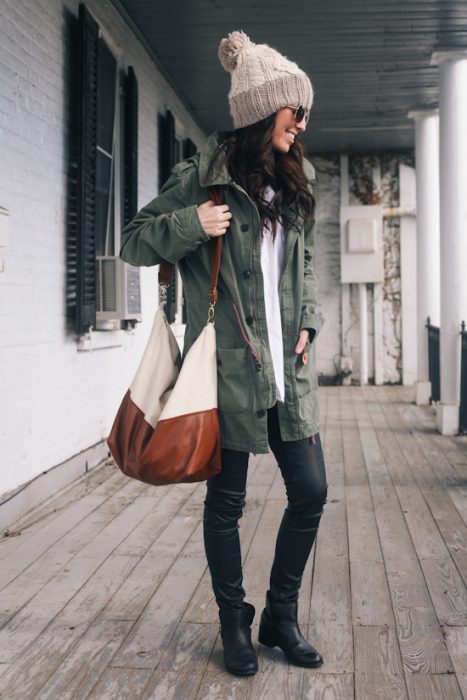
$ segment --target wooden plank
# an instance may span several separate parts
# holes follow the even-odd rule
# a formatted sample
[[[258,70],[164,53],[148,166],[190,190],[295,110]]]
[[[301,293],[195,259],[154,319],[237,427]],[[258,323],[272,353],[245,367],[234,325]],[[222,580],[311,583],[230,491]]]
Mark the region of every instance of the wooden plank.
[[[353,670],[353,642],[352,635],[350,581],[347,527],[347,516],[344,481],[346,477],[344,472],[345,458],[343,436],[341,425],[332,418],[332,412],[337,410],[341,389],[326,388],[328,397],[325,430],[326,447],[324,452],[329,486],[328,498],[317,535],[309,626],[307,638],[323,654],[324,664],[321,668],[313,670],[315,674],[328,673],[344,673]]]
[[[346,489],[346,497],[348,528],[349,552],[350,560],[356,562],[383,562],[376,521],[369,487],[365,485],[348,485]]]
[[[397,637],[393,629],[376,626],[354,626],[355,650],[355,695],[360,700],[381,698],[395,700],[406,699],[407,695]]]
[[[439,461],[433,468],[439,467],[443,470],[438,474],[440,478],[444,477],[455,482],[467,477],[467,445],[460,436],[444,436],[439,434],[436,422],[436,416],[432,407],[421,407],[409,404],[403,404],[398,406],[399,413],[409,428],[423,453],[430,463]]]
[[[460,516],[467,526],[467,487],[459,484],[455,486],[447,486],[446,491],[449,496],[454,504],[458,511]]]
[[[417,486],[406,486],[396,488],[397,493],[411,537],[413,543],[418,556],[421,559],[433,557],[445,557],[449,555],[448,550],[430,511],[422,494]]]
[[[358,431],[358,427],[352,400],[352,395],[353,387],[340,387],[340,394],[341,420],[342,437],[345,471],[345,484],[353,486],[368,486],[368,478],[362,448]]]
[[[127,634],[132,623],[128,621],[97,620],[81,638],[64,659],[57,670],[37,694],[37,700],[74,700],[87,697]]]
[[[453,562],[448,556],[444,558],[429,558],[421,560],[421,564],[433,604],[439,620],[442,625],[454,625],[465,626],[467,622],[467,590]]]
[[[37,693],[55,671],[74,643],[76,643],[94,621],[107,600],[121,584],[133,567],[135,562],[133,558],[117,556],[110,556],[59,614],[33,642],[9,669],[0,678],[0,694],[12,700],[32,700],[37,697]]]
[[[395,628],[395,624],[387,582],[384,564],[379,562],[350,561],[351,577],[352,607],[352,620],[354,625],[383,625]]]
[[[431,519],[431,515],[423,505],[421,498],[417,497],[415,505],[411,511],[407,509],[406,517],[411,533],[414,546],[418,554],[432,600],[440,623],[451,625],[464,625],[467,618],[467,589],[457,569],[450,558],[450,554]],[[439,484],[439,479],[426,456],[431,453],[423,440],[419,442],[416,429],[411,434],[408,427],[400,424],[405,414],[403,408],[385,405],[384,411],[389,423],[393,428],[397,439],[417,476],[417,483],[429,495],[428,487],[434,483]],[[455,476],[449,464],[445,459],[442,463],[442,478],[450,483]],[[415,495],[406,489],[401,494],[409,507],[409,498],[415,499]],[[429,536],[425,537],[425,532],[428,528]],[[453,556],[457,556],[457,552],[453,551]],[[441,455],[436,453],[437,459]],[[411,421],[410,416],[406,420]]]
[[[378,441],[386,456],[385,461],[393,479],[396,483],[395,492],[403,507],[404,517],[401,513],[395,498],[392,517],[397,519],[399,532],[406,529],[407,518],[412,514],[411,537],[400,538],[399,546],[393,539],[388,541],[386,534],[390,529],[381,525],[385,522],[384,515],[385,511],[378,507],[376,511],[378,525],[383,534],[382,543],[389,586],[390,590],[404,668],[410,671],[422,671],[426,673],[446,672],[453,669],[444,642],[438,622],[413,543],[413,537],[420,539],[415,529],[417,521],[421,516],[419,512],[423,513],[425,526],[433,528],[431,516],[415,483],[406,458],[397,441],[398,434],[394,434],[386,419],[385,411],[374,400],[369,409],[365,406],[377,431]],[[444,544],[436,531],[434,539],[439,549]],[[384,399],[384,390],[377,393]],[[394,468],[394,459],[399,465]],[[367,395],[368,391],[363,391],[362,395]]]
[[[67,509],[59,514],[43,528],[22,540],[22,544],[7,557],[2,560],[2,566],[0,570],[0,590],[64,536],[86,517],[95,510],[109,498],[108,494],[102,493],[96,488],[93,493],[75,502]],[[118,490],[121,496],[125,492],[124,501],[135,498],[144,488],[144,484],[126,484]],[[119,483],[121,478],[117,474]]]
[[[0,663],[0,676],[10,668],[10,664],[2,663]]]
[[[157,669],[151,678],[142,698],[154,700],[191,700],[195,698],[212,650],[218,634],[218,624],[194,624],[180,623],[169,645],[163,655]]]
[[[125,507],[125,501],[120,493],[116,493],[93,511],[28,567],[0,592],[0,619],[3,625],[17,612],[46,584],[56,575],[65,568],[74,556],[84,547],[88,545]],[[144,530],[140,539],[141,546],[149,546],[148,538],[149,533]],[[131,534],[133,547],[128,553],[133,556],[137,555],[135,537]],[[148,517],[143,520],[144,524],[153,513],[149,513]],[[139,525],[134,531],[139,533]],[[125,554],[124,550],[119,552]]]
[[[463,580],[467,585],[467,526],[460,515],[455,503],[446,491],[436,487],[423,490],[423,494],[451,556],[452,556]],[[457,487],[452,487],[452,490],[457,489]]]
[[[408,672],[429,673],[446,673],[453,672],[453,668],[425,581],[418,562],[414,562],[408,568],[406,563],[398,567],[390,568],[387,573],[392,599],[393,609],[397,625],[397,631],[404,670]]]
[[[222,646],[221,642],[218,638],[211,657],[210,668],[205,674],[202,679],[196,696],[196,700],[248,700],[253,697],[251,693],[255,676],[251,676],[243,678],[232,675],[226,672],[223,666],[222,655]]]
[[[443,632],[448,650],[453,663],[454,668],[457,675],[463,674],[467,675],[467,626],[463,627],[443,627]]]
[[[462,695],[456,677],[452,675],[407,674],[407,684],[410,700],[462,700]]]
[[[463,700],[467,700],[467,674],[457,674],[457,676],[456,676],[459,686]]]
[[[50,499],[44,504],[34,509],[13,526],[13,531],[18,532],[19,536],[8,537],[4,536],[0,537],[0,561],[12,551],[23,544],[24,536],[30,536],[43,528],[61,512],[70,505],[81,498],[94,492],[99,488],[96,495],[103,495],[102,485],[105,484],[106,493],[109,497],[124,484],[125,478],[122,473],[119,478],[114,465],[106,464],[89,472],[63,492]]]
[[[68,566],[38,592],[25,607],[20,610],[0,631],[0,660],[7,662],[16,659],[73,597],[124,538],[145,516],[152,507],[151,499],[143,497],[132,502],[124,510],[69,562]]]
[[[353,700],[354,696],[354,677],[353,673],[324,673],[317,674],[309,669],[305,669],[304,674],[304,681],[301,698],[305,699],[322,700]]]
[[[373,427],[377,435],[377,439],[383,460],[394,486],[411,486],[415,484],[414,476],[411,470],[404,454],[389,426],[380,402],[383,397],[381,391],[372,387],[361,387],[361,394],[365,402],[365,409],[371,421]]]
[[[284,655],[280,649],[276,648],[272,649],[261,646],[259,656],[260,671],[254,676],[251,692],[251,697],[257,700],[294,700],[301,697],[304,669],[289,665]]]
[[[401,411],[399,406],[399,411],[391,415],[391,424],[399,428],[397,438],[410,447],[414,474],[433,517],[436,522],[436,526],[431,528],[431,535],[425,538],[425,543],[433,548],[436,541],[439,545],[440,536],[437,531],[439,529],[445,544],[457,567],[465,583],[467,582],[467,499],[462,499],[462,485],[456,483],[457,476],[446,465],[446,458],[440,448],[434,451],[426,446],[427,436],[418,429],[409,411],[404,412],[406,423],[399,415]],[[431,468],[430,481],[419,483],[418,470],[415,466],[422,463],[427,474],[426,460]],[[446,556],[445,547],[438,547],[428,556]],[[434,470],[444,461],[445,467],[443,471],[444,476],[440,479]],[[421,528],[414,523],[415,532],[423,533],[427,526],[427,517]],[[451,483],[447,494],[443,487]],[[414,441],[421,448],[418,453]]]
[[[182,511],[186,517],[199,517],[200,505],[200,499],[199,484],[193,483],[191,484],[180,484],[174,485],[168,489],[153,489],[154,493],[150,497],[145,492],[143,497],[152,499],[152,508],[145,517],[128,535],[118,546],[116,553],[124,556],[128,555],[142,557],[156,540],[172,516]]]
[[[131,669],[107,668],[86,700],[139,700],[141,697],[151,675],[151,670]]]
[[[364,484],[357,486],[347,485],[346,490],[346,503],[348,515],[348,535],[351,579],[350,583],[352,599],[352,618],[354,624],[379,625],[395,626],[384,567],[370,489]],[[347,423],[354,427],[354,432],[360,436],[362,456],[371,449],[375,459],[382,459],[377,452],[374,437],[367,422],[363,424],[361,415],[358,423],[352,405],[345,405]],[[358,433],[355,429],[357,425],[361,428]],[[346,484],[350,481],[346,478]]]
[[[4,588],[53,545],[102,504],[106,498],[94,495],[90,495],[78,501],[43,528],[26,539],[21,539],[21,545],[3,559],[0,571],[0,589]]]
[[[111,599],[103,612],[103,616],[107,619],[122,619],[137,620],[142,613],[164,579],[177,557],[192,535],[198,524],[196,519],[179,514],[173,517],[165,529],[144,557],[140,560],[124,583]]]
[[[129,636],[112,661],[111,666],[130,668],[155,668],[172,637],[178,623],[206,567],[201,523],[191,536],[140,617]]]

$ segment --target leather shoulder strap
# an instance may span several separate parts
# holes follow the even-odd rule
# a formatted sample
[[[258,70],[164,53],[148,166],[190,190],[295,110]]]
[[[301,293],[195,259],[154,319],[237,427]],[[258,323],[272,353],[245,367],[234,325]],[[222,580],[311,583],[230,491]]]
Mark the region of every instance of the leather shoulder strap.
[[[209,291],[209,298],[210,304],[214,304],[217,300],[218,296],[217,288],[222,248],[222,236],[212,238],[210,243],[212,254],[211,281]],[[164,260],[159,267],[158,281],[160,286],[168,286],[171,284],[174,264]],[[216,205],[223,204],[224,196],[223,186],[212,186],[208,188],[210,197]]]
[[[217,302],[218,294],[217,288],[220,266],[222,247],[222,240],[223,236],[218,236],[211,239],[212,260],[211,277],[211,282],[209,290],[209,301],[211,305],[215,304]],[[216,206],[217,205],[222,204],[224,200],[223,186],[213,186],[209,188],[210,195]]]

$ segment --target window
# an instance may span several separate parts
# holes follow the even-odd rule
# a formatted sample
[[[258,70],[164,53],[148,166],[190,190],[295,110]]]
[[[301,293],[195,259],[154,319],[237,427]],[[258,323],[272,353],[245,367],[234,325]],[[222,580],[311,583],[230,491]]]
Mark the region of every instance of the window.
[[[79,8],[79,109],[76,200],[77,216],[76,234],[77,238],[77,283],[75,325],[79,335],[91,329],[114,330],[134,324],[140,317],[141,310],[139,269],[124,263],[119,257],[121,227],[135,215],[137,208],[137,81],[133,69],[124,70],[103,38],[96,22],[82,3]]]

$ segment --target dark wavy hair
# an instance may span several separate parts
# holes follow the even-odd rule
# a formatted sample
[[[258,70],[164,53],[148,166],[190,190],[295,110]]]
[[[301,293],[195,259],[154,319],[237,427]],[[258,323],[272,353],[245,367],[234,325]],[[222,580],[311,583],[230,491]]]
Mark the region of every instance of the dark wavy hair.
[[[303,168],[304,146],[297,137],[287,153],[276,151],[271,144],[275,123],[276,113],[251,125],[229,132],[217,148],[212,161],[212,167],[220,152],[224,150],[227,168],[233,180],[245,189],[258,208],[261,221],[261,233],[265,225],[270,226],[274,236],[279,220],[287,226],[293,225],[301,214],[307,222],[311,221],[315,210],[315,200],[308,187],[308,182]],[[267,202],[263,196],[268,185],[276,192],[271,202]]]

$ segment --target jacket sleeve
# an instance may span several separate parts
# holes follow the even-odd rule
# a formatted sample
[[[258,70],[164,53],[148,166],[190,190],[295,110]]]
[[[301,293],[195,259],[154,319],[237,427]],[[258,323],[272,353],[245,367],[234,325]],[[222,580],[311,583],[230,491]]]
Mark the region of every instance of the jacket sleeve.
[[[193,165],[186,167],[179,163],[173,170],[171,175],[162,188],[159,195],[137,213],[133,220],[126,225],[122,232],[120,256],[124,261],[136,266],[155,266],[164,260],[174,263],[196,249],[200,245],[211,240],[201,225],[197,211],[197,205],[194,201],[194,178],[197,178],[197,168]]]
[[[312,221],[305,226],[304,255],[304,272],[303,291],[300,329],[307,329],[309,332],[309,338],[311,343],[316,338],[325,320],[318,301],[318,284],[314,270],[314,256],[316,225],[316,220],[314,215]],[[310,187],[316,199],[316,192],[314,187],[311,187],[312,183],[316,185],[316,176],[314,168],[311,168]]]
[[[317,336],[325,320],[320,308],[318,300],[318,283],[315,276],[313,255],[314,251],[314,240],[316,225],[314,220],[305,232],[304,269],[304,277],[302,305],[300,328],[309,330],[310,336],[310,343]]]

